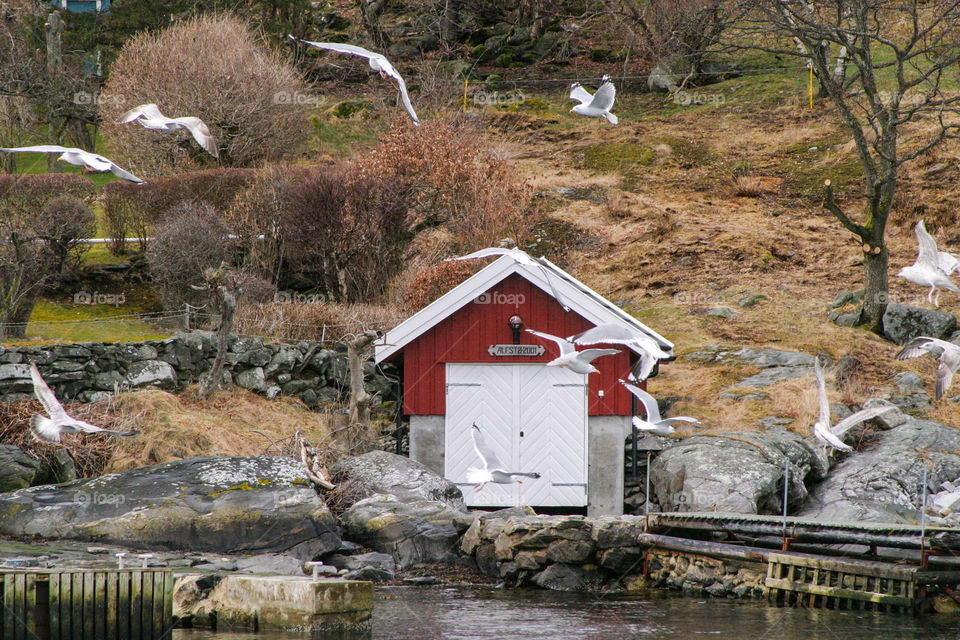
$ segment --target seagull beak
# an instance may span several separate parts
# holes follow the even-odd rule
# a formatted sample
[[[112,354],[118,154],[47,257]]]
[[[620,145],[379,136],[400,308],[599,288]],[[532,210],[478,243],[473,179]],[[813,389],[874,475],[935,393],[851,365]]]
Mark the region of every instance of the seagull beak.
[[[57,160],[55,161],[61,162],[63,159],[60,157],[59,157],[55,159]]]
[[[517,483],[520,484],[524,483],[521,480],[517,479]]]

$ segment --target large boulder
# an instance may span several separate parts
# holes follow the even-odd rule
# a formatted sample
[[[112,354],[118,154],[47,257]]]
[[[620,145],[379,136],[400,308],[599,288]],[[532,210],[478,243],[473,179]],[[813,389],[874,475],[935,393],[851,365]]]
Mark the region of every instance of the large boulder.
[[[798,508],[807,497],[805,478],[817,479],[825,477],[828,466],[822,451],[790,431],[764,434],[752,433],[720,434],[713,436],[695,436],[672,445],[662,451],[651,465],[651,482],[658,502],[664,511],[722,511],[740,513],[781,513],[785,464],[789,457],[789,478],[788,507]]]
[[[436,501],[454,509],[465,511],[462,493],[455,484],[432,471],[424,465],[409,458],[384,451],[372,451],[357,457],[346,459],[332,466],[329,470],[335,482],[342,485],[349,483],[351,487],[351,493],[365,497],[370,497],[377,494],[389,494],[400,502],[423,501]]]
[[[381,552],[391,554],[398,569],[404,569],[420,563],[433,562],[456,562],[459,556],[457,550],[461,535],[468,529],[474,518],[465,512],[449,507],[442,502],[421,500],[414,502],[400,501],[394,496],[379,494],[355,503],[341,517],[345,537]]]
[[[944,483],[960,477],[960,456],[953,452],[960,451],[960,430],[931,421],[912,418],[898,412],[891,412],[900,424],[879,433],[879,442],[871,448],[851,454],[834,467],[827,479],[813,488],[806,504],[798,515],[826,521],[858,521],[920,523],[921,484],[924,464],[928,464],[928,485],[935,490]]]
[[[197,457],[54,486],[33,487],[0,496],[0,534],[86,540],[145,548],[246,553],[282,552],[307,560],[339,548],[340,540],[335,521],[313,487],[301,465],[290,459],[275,457]]]
[[[25,488],[30,486],[37,474],[40,466],[39,461],[32,455],[13,445],[0,445],[0,492],[7,492]]]
[[[936,338],[944,338],[954,331],[957,325],[956,317],[952,314],[944,311],[911,306],[898,303],[889,303],[882,319],[883,335],[897,344],[901,345],[920,335]]]

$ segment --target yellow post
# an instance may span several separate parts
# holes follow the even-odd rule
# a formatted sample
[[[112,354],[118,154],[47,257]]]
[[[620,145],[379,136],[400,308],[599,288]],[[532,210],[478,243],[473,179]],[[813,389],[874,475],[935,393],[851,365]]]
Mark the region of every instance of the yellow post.
[[[468,77],[465,81],[463,99],[463,109],[462,107],[463,112],[466,112],[467,106],[467,92],[469,80]]]
[[[813,109],[813,73],[812,64],[808,63],[809,75],[809,101],[810,109]]]

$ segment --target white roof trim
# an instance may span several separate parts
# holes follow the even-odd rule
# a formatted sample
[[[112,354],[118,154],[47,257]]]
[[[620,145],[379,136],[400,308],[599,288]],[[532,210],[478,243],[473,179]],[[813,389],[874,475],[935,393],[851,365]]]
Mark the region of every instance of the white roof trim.
[[[550,272],[551,282],[547,282],[542,269],[520,263],[508,255],[504,255],[469,278],[388,332],[375,345],[375,358],[377,362],[382,362],[400,351],[408,344],[469,303],[479,295],[502,280],[515,273],[527,280],[553,298],[551,283],[570,309],[596,325],[607,323],[624,323],[655,338],[667,350],[672,350],[674,344],[597,293],[545,258],[538,260]]]

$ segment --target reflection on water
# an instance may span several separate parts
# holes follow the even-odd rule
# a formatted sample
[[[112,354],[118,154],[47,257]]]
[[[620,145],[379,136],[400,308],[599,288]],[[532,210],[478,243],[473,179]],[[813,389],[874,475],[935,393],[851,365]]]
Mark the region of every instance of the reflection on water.
[[[733,639],[808,640],[819,638],[886,640],[956,640],[960,635],[960,619],[942,616],[919,619],[904,615],[867,612],[777,608],[761,602],[688,598],[654,594],[639,596],[593,596],[589,594],[568,594],[537,590],[501,590],[485,587],[378,587],[371,637],[375,640],[508,640],[599,640],[628,639],[685,640],[696,637]],[[176,630],[173,640],[286,640],[305,636],[279,633],[261,634],[216,634],[200,631]]]

